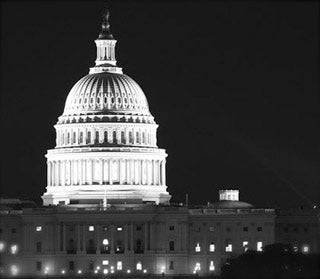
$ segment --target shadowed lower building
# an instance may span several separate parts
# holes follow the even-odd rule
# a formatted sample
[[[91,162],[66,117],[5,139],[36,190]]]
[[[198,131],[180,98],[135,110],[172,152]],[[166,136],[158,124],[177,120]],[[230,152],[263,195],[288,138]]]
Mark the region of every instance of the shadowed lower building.
[[[116,65],[115,54],[116,41],[110,32],[107,12],[104,17],[101,33],[95,42],[97,47],[97,58],[89,73],[75,84],[68,95],[63,113],[56,124],[56,147],[47,152],[47,187],[42,197],[44,206],[36,208],[25,202],[1,200],[0,236],[1,272],[3,276],[83,275],[106,274],[202,274],[218,274],[222,265],[227,258],[236,256],[250,249],[261,251],[264,245],[274,243],[274,211],[270,209],[258,209],[247,203],[239,202],[239,192],[235,190],[221,190],[219,202],[197,207],[170,204],[170,195],[167,191],[165,169],[166,152],[157,146],[156,132],[158,127],[150,113],[146,97],[139,85]]]

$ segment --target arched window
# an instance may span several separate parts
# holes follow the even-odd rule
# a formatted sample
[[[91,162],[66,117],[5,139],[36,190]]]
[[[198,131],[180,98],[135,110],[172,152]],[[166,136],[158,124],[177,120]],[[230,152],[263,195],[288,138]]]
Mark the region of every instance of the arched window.
[[[68,131],[67,136],[67,144],[71,143],[70,142],[70,133]]]
[[[91,143],[91,133],[89,130],[87,137],[87,143]]]
[[[141,261],[138,261],[136,265],[136,270],[142,270],[142,265]]]
[[[79,143],[83,143],[83,132],[80,132],[80,134]]]
[[[140,143],[140,141],[139,132],[136,132],[136,142],[139,143]]]
[[[123,130],[121,133],[121,143],[123,143],[124,145],[125,141],[125,134]]]
[[[95,136],[95,143],[99,143],[99,131],[96,131]]]
[[[75,145],[76,141],[76,132],[73,132],[73,142]]]
[[[143,251],[142,243],[141,239],[137,239],[136,242],[136,246],[135,253],[142,253]]]
[[[104,131],[104,141],[105,143],[108,142],[108,132],[106,131]]]
[[[89,253],[95,252],[94,241],[93,239],[89,239],[88,244],[88,249],[87,249]]]
[[[117,143],[117,138],[116,131],[113,131],[113,143]]]
[[[104,238],[106,239],[103,239],[101,247],[101,253],[105,253],[103,254],[109,253],[109,243],[108,239]]]

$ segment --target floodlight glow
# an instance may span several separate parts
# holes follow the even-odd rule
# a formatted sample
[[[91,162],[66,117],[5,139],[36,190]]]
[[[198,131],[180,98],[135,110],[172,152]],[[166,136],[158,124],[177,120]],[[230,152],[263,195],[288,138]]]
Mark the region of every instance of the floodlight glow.
[[[0,252],[4,251],[5,247],[5,243],[4,242],[0,242]]]
[[[111,270],[112,275],[114,272],[114,270]]]
[[[36,226],[36,231],[38,232],[42,231],[42,226]]]
[[[117,231],[122,231],[124,229],[121,227],[117,227]]]
[[[103,239],[103,245],[108,245],[109,243],[108,239]]]
[[[65,270],[61,270],[61,274],[65,274]]]
[[[109,267],[111,268],[112,271],[114,268],[114,266]]]
[[[104,274],[108,274],[108,269],[104,269],[103,272]]]
[[[147,270],[145,269],[144,268],[143,273],[147,273]]]
[[[95,270],[94,273],[97,274],[98,272],[98,270]]]
[[[11,245],[11,249],[9,250],[11,250],[11,254],[16,254],[18,250],[18,246],[16,244],[12,244],[14,245]]]
[[[97,266],[96,269],[99,270],[100,270],[100,266]]]
[[[88,230],[90,231],[94,231],[94,226],[90,225],[92,226],[89,226]]]
[[[14,276],[16,276],[18,273],[18,267],[16,265],[12,265],[10,269],[11,270],[11,274]]]
[[[83,272],[80,270],[78,270],[78,274],[81,274]]]
[[[132,272],[131,271],[129,268],[127,271],[128,274]]]

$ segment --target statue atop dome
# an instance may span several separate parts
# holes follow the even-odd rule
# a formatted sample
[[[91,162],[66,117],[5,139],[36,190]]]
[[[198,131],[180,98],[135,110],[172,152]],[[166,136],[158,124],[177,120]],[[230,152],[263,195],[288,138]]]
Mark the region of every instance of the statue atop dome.
[[[101,26],[102,28],[98,38],[101,39],[113,39],[113,36],[110,31],[110,25],[109,21],[110,13],[108,8],[106,8],[102,15],[102,24]]]

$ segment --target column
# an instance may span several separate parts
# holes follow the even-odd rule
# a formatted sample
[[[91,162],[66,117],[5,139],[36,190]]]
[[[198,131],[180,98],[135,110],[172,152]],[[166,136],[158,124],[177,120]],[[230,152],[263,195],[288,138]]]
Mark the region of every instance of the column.
[[[140,162],[140,184],[143,185],[144,183],[143,169],[144,165],[144,160],[141,159]]]
[[[67,225],[63,224],[63,252],[67,251],[66,250],[66,226]]]
[[[59,186],[61,186],[61,184],[60,180],[62,179],[60,179],[61,173],[61,161],[59,161],[61,160],[57,161],[57,183],[55,183]]]
[[[51,174],[50,163],[51,162],[47,161],[47,186],[51,186],[50,178]]]
[[[153,185],[154,185],[158,184],[156,182],[156,167],[155,160],[152,160],[152,181]]]
[[[145,252],[147,250],[149,250],[148,239],[148,223],[145,223],[144,226],[144,248]]]
[[[100,254],[100,225],[96,225],[96,244],[97,242],[96,249],[96,254]]]
[[[109,179],[109,184],[112,185],[113,184],[112,171],[112,162],[113,164],[112,159],[109,159],[108,161],[109,169],[108,176],[109,174],[109,178],[108,181]]]
[[[90,175],[91,173],[90,178],[90,184],[93,184],[94,170],[94,161],[92,158],[90,161]]]
[[[123,174],[122,161],[124,160],[120,159],[118,161],[118,166],[119,180],[119,184],[122,184],[123,178]]]
[[[162,176],[162,185],[166,185],[165,168],[166,163],[164,160],[162,163],[162,174],[161,172]]]
[[[65,184],[66,180],[65,182],[65,161],[61,161],[60,163],[61,171],[61,181],[62,179],[61,184],[63,186],[65,186],[66,182]]]
[[[157,176],[158,183],[156,184],[161,185],[161,169],[160,160],[158,160],[157,162],[158,178]]]
[[[69,185],[73,185],[74,181],[74,160],[70,160],[69,162],[70,168],[70,181]]]
[[[146,174],[146,185],[150,184],[149,183],[149,162],[150,164],[149,160],[146,160],[145,164]]]
[[[131,172],[130,179],[130,184],[134,184],[135,173],[134,166],[134,160],[131,159],[130,162],[130,174]]]
[[[126,223],[124,230],[125,228],[125,254],[128,250],[128,226]]]
[[[153,229],[154,225],[153,223],[150,223],[150,250],[154,250],[154,237],[153,233],[155,232],[153,232],[154,228]]]
[[[130,250],[133,251],[134,251],[134,245],[133,240],[134,242],[133,233],[133,225],[131,222],[130,227]]]
[[[84,183],[84,173],[83,168],[84,168],[83,166],[84,164],[82,159],[79,160],[80,166],[80,184],[83,185]]]
[[[101,173],[100,180],[100,184],[103,184],[104,178],[104,160],[102,159],[100,159],[100,165]]]
[[[55,236],[56,234],[56,251],[60,251],[61,244],[60,243],[60,224],[58,223],[54,226],[56,227],[56,231]]]
[[[86,234],[86,225],[85,224],[81,225],[83,226],[83,232],[82,247],[82,251],[84,251],[85,253],[86,249],[86,236],[85,238]]]
[[[82,250],[80,249],[81,239],[80,226],[81,225],[77,224],[77,253],[78,253]]]
[[[114,225],[110,225],[110,251],[111,249],[110,253],[114,253]]]

